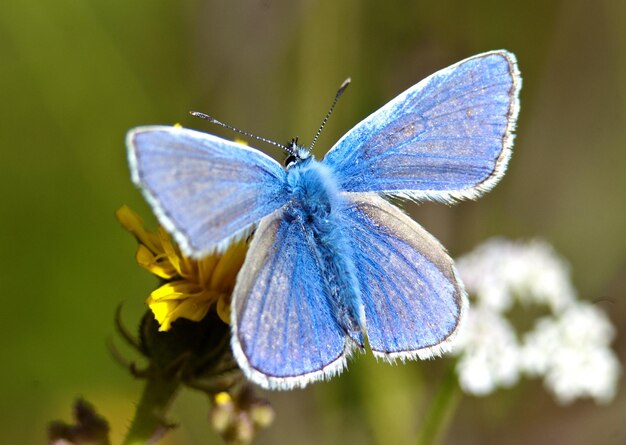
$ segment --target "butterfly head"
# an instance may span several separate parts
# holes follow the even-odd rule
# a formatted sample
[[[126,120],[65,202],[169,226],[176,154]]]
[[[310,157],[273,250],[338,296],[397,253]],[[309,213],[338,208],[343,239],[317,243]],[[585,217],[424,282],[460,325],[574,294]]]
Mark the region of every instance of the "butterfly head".
[[[298,144],[298,138],[293,138],[285,147],[288,155],[284,162],[286,170],[294,166],[299,164],[304,161],[311,158],[312,156],[308,148]]]

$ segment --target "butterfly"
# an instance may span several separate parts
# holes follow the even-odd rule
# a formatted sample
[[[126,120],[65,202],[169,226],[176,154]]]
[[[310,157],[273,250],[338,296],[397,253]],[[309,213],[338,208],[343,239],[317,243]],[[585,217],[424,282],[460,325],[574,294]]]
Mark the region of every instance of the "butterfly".
[[[445,248],[430,234],[386,198],[395,197],[417,201],[432,200],[447,203],[476,198],[493,187],[504,174],[512,151],[521,82],[515,55],[502,49],[476,55],[435,73],[405,91],[352,128],[318,162],[307,149],[293,141],[286,147],[290,155],[286,167],[256,149],[212,135],[179,127],[149,126],[134,128],[127,135],[128,156],[133,179],[148,200],[162,225],[173,235],[186,255],[197,258],[226,249],[230,243],[255,231],[243,266],[238,275],[231,302],[232,349],[238,364],[249,379],[267,389],[290,389],[335,376],[345,368],[348,357],[356,350],[364,350],[366,337],[373,355],[389,361],[434,357],[448,350],[468,304],[463,285]]]

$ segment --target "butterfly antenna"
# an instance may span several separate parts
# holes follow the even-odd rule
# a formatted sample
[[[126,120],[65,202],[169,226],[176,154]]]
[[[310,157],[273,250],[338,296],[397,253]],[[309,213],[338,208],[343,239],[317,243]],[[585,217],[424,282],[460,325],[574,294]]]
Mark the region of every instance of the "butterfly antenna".
[[[243,135],[272,145],[283,149],[289,152],[291,152],[289,148],[284,145],[268,139],[258,136],[237,128],[224,123],[206,114],[199,112],[193,111],[189,111],[192,116],[200,118],[228,129],[235,132]]]
[[[321,133],[328,120],[336,105],[340,97],[352,80],[348,77],[341,85],[336,94],[332,104],[316,134],[313,140],[308,149],[309,153],[315,144]]]

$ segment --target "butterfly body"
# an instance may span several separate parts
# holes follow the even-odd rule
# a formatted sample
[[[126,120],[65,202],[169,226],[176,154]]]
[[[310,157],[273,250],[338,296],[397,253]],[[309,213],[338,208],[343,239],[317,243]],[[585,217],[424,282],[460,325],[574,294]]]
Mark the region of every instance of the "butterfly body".
[[[322,272],[326,300],[330,306],[338,324],[359,346],[363,347],[361,303],[359,285],[355,275],[353,255],[344,221],[344,213],[347,205],[346,198],[340,194],[332,170],[312,157],[297,161],[287,168],[287,179],[289,198],[284,211],[286,221],[297,226],[310,247],[316,263]]]
[[[243,145],[207,134],[181,128],[160,126],[135,128],[126,137],[133,181],[139,185],[164,227],[172,233],[187,256],[198,257],[226,249],[230,242],[254,231],[245,262],[238,276],[231,303],[232,349],[239,365],[249,379],[270,390],[298,387],[339,374],[352,352],[363,348],[365,336],[374,355],[388,361],[434,357],[448,350],[467,307],[466,295],[451,258],[437,240],[399,209],[386,200],[387,196],[452,203],[462,199],[473,199],[492,188],[504,174],[511,153],[521,80],[514,55],[502,49],[473,56],[438,72],[419,82],[356,125],[333,146],[321,161],[317,161],[303,147],[293,147],[286,169],[263,153]]]

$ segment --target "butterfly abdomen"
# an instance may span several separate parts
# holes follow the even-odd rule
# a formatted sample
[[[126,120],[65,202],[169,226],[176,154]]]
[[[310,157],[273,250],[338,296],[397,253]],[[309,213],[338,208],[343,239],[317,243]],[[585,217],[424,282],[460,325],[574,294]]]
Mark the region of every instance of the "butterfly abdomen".
[[[311,248],[314,252],[319,266],[325,279],[326,296],[336,315],[337,322],[358,345],[363,346],[362,326],[363,322],[361,296],[353,259],[354,257],[351,246],[346,235],[342,215],[346,205],[344,198],[340,194],[335,179],[329,168],[310,157],[289,169],[287,180],[291,199],[285,214],[301,227]]]

